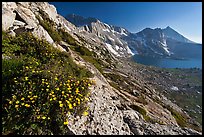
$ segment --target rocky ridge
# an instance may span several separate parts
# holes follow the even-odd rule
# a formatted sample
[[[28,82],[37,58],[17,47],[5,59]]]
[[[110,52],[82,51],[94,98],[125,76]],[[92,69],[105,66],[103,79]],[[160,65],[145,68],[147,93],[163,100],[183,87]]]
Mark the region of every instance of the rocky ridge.
[[[179,126],[169,110],[165,108],[162,104],[167,104],[177,111],[183,113],[182,109],[162,95],[159,95],[153,87],[145,83],[145,80],[141,79],[135,79],[136,82],[126,83],[126,87],[130,87],[133,89],[128,92],[121,88],[120,90],[109,83],[113,82],[108,77],[108,73],[113,73],[123,77],[131,77],[128,73],[126,74],[117,73],[117,69],[113,66],[105,72],[107,75],[105,76],[92,64],[86,61],[73,51],[66,42],[56,43],[46,30],[39,24],[39,20],[35,16],[41,16],[40,9],[49,15],[49,19],[53,21],[57,28],[62,28],[77,40],[77,41],[90,50],[98,53],[99,58],[104,59],[106,55],[100,54],[106,52],[110,54],[110,60],[116,62],[119,64],[124,62],[119,62],[119,58],[116,58],[98,37],[92,39],[90,35],[86,35],[87,31],[82,33],[80,29],[77,28],[63,17],[58,14],[55,7],[45,2],[2,2],[2,27],[4,31],[7,31],[14,36],[16,33],[20,33],[24,31],[29,31],[39,38],[42,38],[46,40],[55,47],[63,51],[70,52],[75,62],[86,67],[88,69],[95,75],[96,85],[90,89],[91,96],[88,104],[90,113],[88,116],[76,117],[69,115],[70,123],[68,124],[69,134],[126,134],[144,135],[161,134],[202,134],[202,133],[189,128],[183,128]],[[147,102],[145,103],[138,100],[137,93]],[[146,117],[148,116],[148,119],[153,119],[157,122],[148,122]],[[146,114],[139,112],[138,108],[142,108]],[[160,101],[155,102],[155,98]],[[67,45],[66,48],[62,45]],[[133,90],[136,90],[133,95]]]

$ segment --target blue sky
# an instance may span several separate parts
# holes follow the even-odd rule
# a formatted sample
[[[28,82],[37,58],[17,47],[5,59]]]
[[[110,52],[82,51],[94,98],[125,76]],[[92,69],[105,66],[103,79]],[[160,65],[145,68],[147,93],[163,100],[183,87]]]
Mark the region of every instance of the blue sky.
[[[168,26],[172,27],[174,29],[186,37],[196,42],[202,43],[202,2],[48,2],[56,6],[57,12],[63,16],[65,16],[72,13],[86,17],[93,17],[97,18],[101,21],[106,23],[112,25],[120,26],[125,28],[131,32],[138,32],[147,27],[152,28],[164,28]]]

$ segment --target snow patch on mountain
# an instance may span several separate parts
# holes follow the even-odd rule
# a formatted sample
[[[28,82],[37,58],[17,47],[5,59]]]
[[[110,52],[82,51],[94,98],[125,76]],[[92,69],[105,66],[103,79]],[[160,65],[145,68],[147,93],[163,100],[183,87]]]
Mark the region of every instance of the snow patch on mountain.
[[[121,33],[119,34],[123,35],[128,36],[125,32],[125,29],[121,28]]]
[[[121,48],[117,45],[115,45],[115,49],[118,50]]]
[[[110,30],[108,29],[101,29],[104,31],[110,32]]]
[[[134,54],[127,45],[127,53],[132,54],[130,55],[134,55]]]
[[[104,23],[104,25],[110,29],[112,28],[108,25],[109,24]]]
[[[108,40],[115,41],[113,38],[109,37],[107,38],[110,39]]]
[[[110,51],[117,56],[121,56],[117,53],[119,52],[117,52],[113,49],[111,44],[105,43],[109,51]]]

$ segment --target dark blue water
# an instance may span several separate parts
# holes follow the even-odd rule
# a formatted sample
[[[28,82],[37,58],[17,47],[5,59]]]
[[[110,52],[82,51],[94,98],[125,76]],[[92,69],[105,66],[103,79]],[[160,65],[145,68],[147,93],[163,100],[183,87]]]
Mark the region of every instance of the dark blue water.
[[[134,61],[141,64],[154,66],[162,68],[193,68],[197,67],[195,68],[201,68],[202,70],[202,59],[194,58],[184,60],[180,60],[167,58],[155,58],[147,56],[135,55],[134,54],[133,59]]]

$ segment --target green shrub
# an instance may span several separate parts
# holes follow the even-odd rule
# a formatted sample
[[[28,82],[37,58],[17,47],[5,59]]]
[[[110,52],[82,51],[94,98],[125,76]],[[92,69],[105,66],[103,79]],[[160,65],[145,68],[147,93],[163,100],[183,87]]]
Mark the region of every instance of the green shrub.
[[[75,64],[67,52],[61,52],[45,41],[37,39],[30,33],[24,33],[11,38],[7,41],[3,42],[11,46],[15,44],[21,48],[17,51],[19,52],[13,51],[11,52],[16,55],[12,59],[2,60],[2,120],[3,134],[44,134],[65,134],[68,122],[66,118],[66,114],[69,113],[76,115],[88,114],[86,105],[88,94],[88,87],[94,84],[87,78],[93,76],[92,73],[84,68],[81,68]]]
[[[45,29],[54,41],[59,42],[62,40],[62,39],[59,33],[55,30],[53,21],[52,21],[48,18],[47,18],[44,16],[42,16],[44,20],[42,20],[37,16],[36,16],[38,20],[40,25]]]
[[[133,110],[137,111],[144,116],[145,116],[147,112],[146,111],[146,110],[139,106],[135,105],[130,105],[130,106]]]

